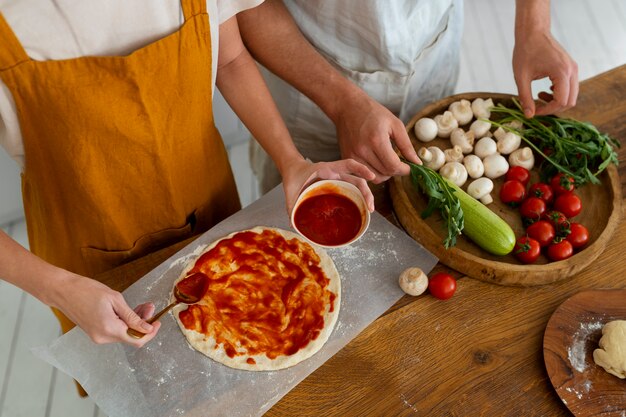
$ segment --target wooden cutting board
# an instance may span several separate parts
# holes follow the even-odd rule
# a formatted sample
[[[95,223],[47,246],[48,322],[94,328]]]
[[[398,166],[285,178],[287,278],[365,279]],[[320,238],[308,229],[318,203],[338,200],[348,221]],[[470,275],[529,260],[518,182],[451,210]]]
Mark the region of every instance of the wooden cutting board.
[[[608,373],[594,362],[592,354],[598,346],[598,342],[602,335],[601,330],[603,325],[612,320],[626,320],[626,289],[620,290],[594,290],[581,292],[569,298],[556,309],[548,323],[544,335],[543,350],[545,365],[551,382],[560,398],[573,414],[580,417],[601,416],[608,417],[612,416],[619,417],[626,415],[626,380],[620,379]]]
[[[504,256],[495,256],[485,251],[463,236],[459,236],[456,247],[445,249],[442,243],[445,236],[445,226],[439,214],[435,213],[426,219],[422,219],[420,214],[426,208],[427,200],[416,190],[409,176],[391,178],[390,183],[390,193],[394,209],[400,223],[411,236],[436,255],[442,263],[462,273],[474,278],[503,285],[529,286],[546,284],[570,277],[589,265],[604,249],[618,223],[621,213],[621,190],[619,177],[615,166],[612,165],[600,175],[601,185],[587,185],[576,190],[582,201],[583,210],[574,220],[586,226],[590,233],[590,241],[586,247],[567,260],[551,263],[543,254],[536,263],[529,265],[522,264],[511,254]],[[507,106],[512,106],[511,95],[488,93],[467,93],[448,97],[426,107],[412,118],[407,125],[407,131],[416,150],[425,145],[414,136],[413,128],[416,121],[423,117],[433,117],[444,112],[452,102],[464,99],[472,100],[478,97],[493,98],[495,103],[502,103]],[[518,210],[511,208],[499,201],[499,190],[504,181],[502,177],[495,180],[492,194],[494,202],[486,206],[499,215],[511,226],[517,238],[526,234]],[[425,146],[437,145],[443,149],[451,147],[449,140],[438,138]],[[533,168],[531,183],[537,182],[539,177],[538,171]],[[469,125],[463,126],[466,131]],[[467,189],[468,181],[463,188]]]

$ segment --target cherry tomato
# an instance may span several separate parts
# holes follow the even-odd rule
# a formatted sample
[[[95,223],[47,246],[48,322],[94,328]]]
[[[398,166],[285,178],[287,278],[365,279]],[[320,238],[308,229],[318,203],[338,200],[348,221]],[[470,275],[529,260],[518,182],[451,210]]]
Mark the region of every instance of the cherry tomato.
[[[539,182],[540,183],[535,183],[530,186],[528,192],[528,196],[536,197],[541,199],[545,201],[548,206],[553,202],[554,197],[554,193],[551,187],[547,184]]]
[[[573,246],[568,240],[564,239],[556,242],[556,240],[548,246],[547,251],[547,255],[550,260],[555,261],[563,260],[568,258],[572,256],[573,252]]]
[[[528,236],[534,239],[538,242],[541,247],[544,247],[548,245],[553,241],[556,236],[555,228],[549,221],[545,220],[540,220],[527,227],[527,232]]]
[[[516,208],[524,199],[525,197],[525,187],[523,183],[519,181],[515,180],[509,180],[504,182],[500,190],[500,198],[502,202]]]
[[[520,166],[513,166],[507,171],[505,179],[508,181],[511,180],[515,180],[521,182],[525,186],[527,185],[530,179],[530,175],[529,171],[525,168]]]
[[[554,209],[561,212],[568,218],[574,217],[580,213],[582,209],[582,203],[579,197],[572,192],[559,195],[556,199],[554,203]]]
[[[573,178],[562,173],[558,173],[550,179],[550,184],[554,192],[557,196],[561,194],[573,191],[575,187]]]
[[[589,239],[589,233],[586,227],[579,223],[572,222],[570,225],[570,232],[566,238],[572,245],[574,249],[580,248],[586,245]]]
[[[513,252],[517,259],[526,264],[532,263],[536,261],[540,254],[541,249],[538,241],[528,236],[524,236],[517,239],[515,247]]]
[[[561,236],[569,234],[569,228],[570,224],[566,216],[562,213],[558,211],[553,210],[549,211],[542,216],[542,219],[549,221],[554,227],[556,232],[557,236]]]
[[[428,288],[430,293],[435,297],[442,300],[446,300],[452,297],[456,289],[456,280],[450,275],[446,273],[441,272],[435,274],[429,279]]]
[[[544,213],[545,213],[547,209],[546,204],[542,199],[535,197],[529,197],[521,203],[520,208],[520,213],[522,217],[534,221],[539,220]]]

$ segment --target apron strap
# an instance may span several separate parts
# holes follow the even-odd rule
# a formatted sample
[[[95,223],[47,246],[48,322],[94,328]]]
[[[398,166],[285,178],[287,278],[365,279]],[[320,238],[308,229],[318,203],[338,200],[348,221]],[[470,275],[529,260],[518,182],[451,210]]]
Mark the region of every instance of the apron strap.
[[[199,14],[207,14],[206,0],[181,0],[181,4],[183,11],[184,16],[186,21],[195,16]]]
[[[0,14],[0,44],[3,44],[0,48],[0,70],[4,70],[12,67],[22,62],[30,60],[23,47],[15,35],[13,31],[9,26],[1,12]]]

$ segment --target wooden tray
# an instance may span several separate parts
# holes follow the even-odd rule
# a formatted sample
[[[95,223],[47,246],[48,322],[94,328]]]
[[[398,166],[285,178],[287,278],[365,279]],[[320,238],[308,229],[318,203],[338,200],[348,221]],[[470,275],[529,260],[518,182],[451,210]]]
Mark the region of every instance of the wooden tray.
[[[559,306],[548,322],[544,336],[543,350],[545,365],[551,382],[560,398],[573,414],[580,417],[597,416],[624,416],[626,412],[626,381],[618,378],[608,373],[594,362],[592,353],[598,346],[602,326],[612,320],[626,320],[626,289],[620,290],[594,290],[581,292],[571,297]]]
[[[583,203],[583,211],[574,220],[589,228],[590,240],[587,246],[569,259],[557,262],[550,262],[543,254],[536,263],[529,265],[522,264],[511,254],[504,256],[491,255],[462,235],[458,238],[456,247],[445,249],[442,243],[445,235],[445,227],[440,215],[435,213],[425,220],[420,215],[426,206],[427,200],[421,193],[416,190],[409,176],[391,178],[390,183],[390,193],[394,210],[401,224],[410,235],[438,257],[442,263],[462,273],[474,278],[503,285],[529,286],[546,284],[570,277],[589,265],[602,251],[616,228],[621,214],[621,187],[616,167],[612,165],[600,175],[601,185],[587,185],[576,190]],[[426,107],[412,118],[407,125],[407,131],[416,149],[425,145],[414,137],[413,127],[417,120],[423,117],[432,117],[445,111],[452,102],[462,99],[472,100],[478,97],[493,98],[495,103],[512,106],[511,100],[513,96],[493,93],[467,93],[448,97]],[[499,215],[511,226],[517,237],[524,235],[525,231],[518,210],[511,208],[500,202],[499,191],[504,181],[503,177],[494,180],[493,201],[488,207]],[[438,145],[443,149],[451,147],[448,139],[437,138],[426,146]],[[538,181],[538,172],[533,169],[531,183]],[[466,131],[469,125],[463,126]],[[463,188],[467,188],[468,181]]]

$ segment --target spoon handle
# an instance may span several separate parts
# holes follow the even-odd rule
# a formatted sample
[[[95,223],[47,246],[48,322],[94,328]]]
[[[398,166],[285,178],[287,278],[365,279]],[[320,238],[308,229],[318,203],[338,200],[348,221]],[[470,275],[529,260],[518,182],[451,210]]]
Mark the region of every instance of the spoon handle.
[[[179,303],[178,301],[174,301],[154,316],[146,321],[147,323],[151,324],[156,321],[167,312],[172,308]],[[138,339],[143,337],[145,334],[134,329],[130,328],[127,329],[127,334],[130,336]]]

